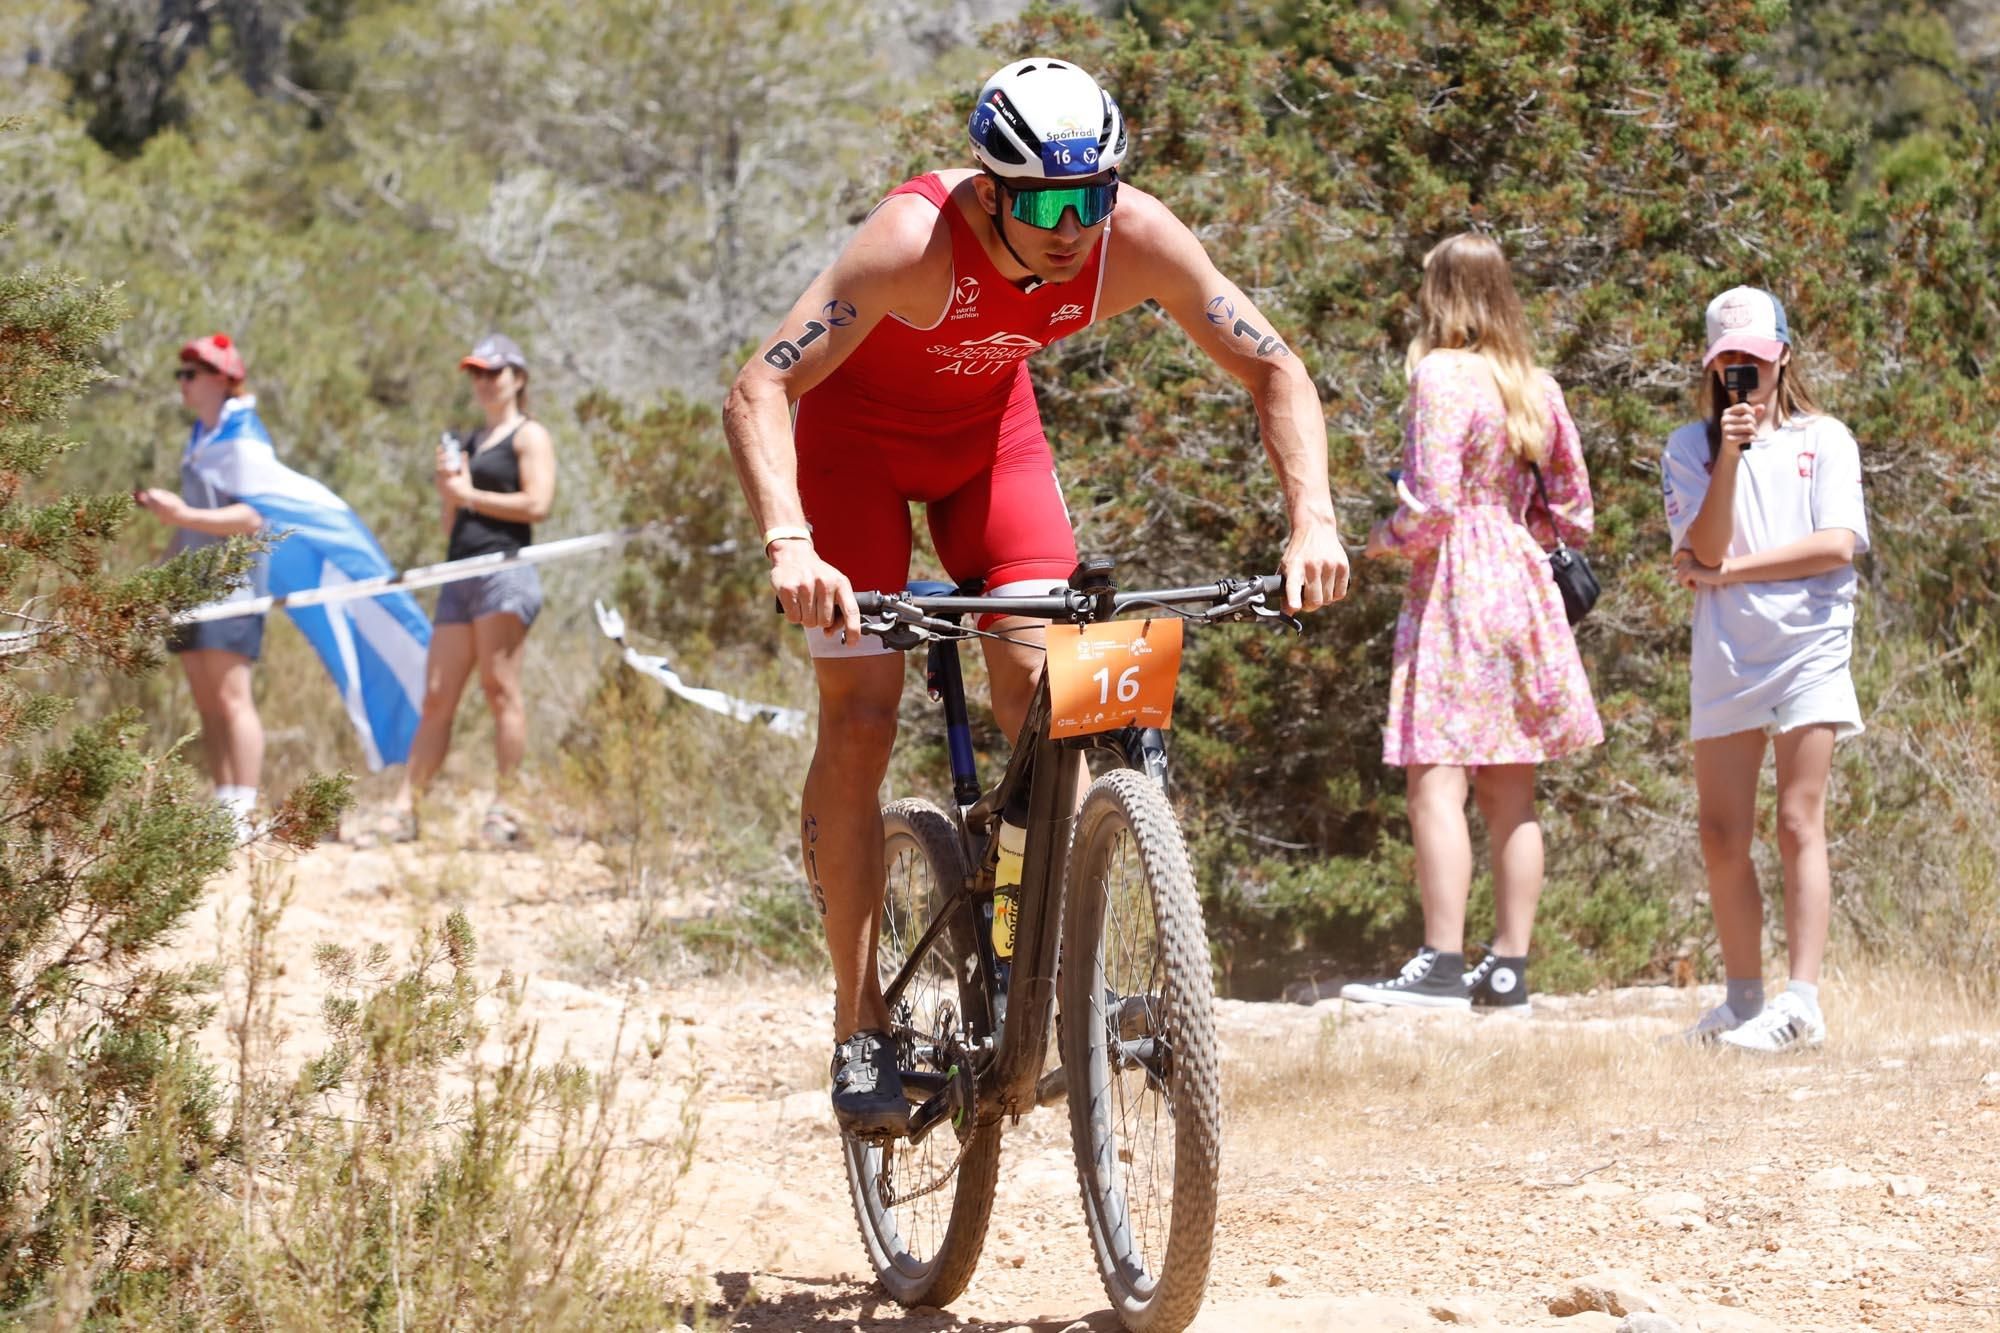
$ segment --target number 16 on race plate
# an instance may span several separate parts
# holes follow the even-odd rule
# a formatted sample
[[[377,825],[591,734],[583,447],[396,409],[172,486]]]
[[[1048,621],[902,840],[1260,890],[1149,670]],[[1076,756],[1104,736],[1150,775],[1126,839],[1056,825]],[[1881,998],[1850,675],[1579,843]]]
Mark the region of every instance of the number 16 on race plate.
[[[1173,618],[1121,621],[1083,626],[1053,624],[1047,628],[1047,668],[1051,698],[1051,737],[1059,738],[1111,730],[1127,725],[1169,728],[1182,651],[1182,620]]]

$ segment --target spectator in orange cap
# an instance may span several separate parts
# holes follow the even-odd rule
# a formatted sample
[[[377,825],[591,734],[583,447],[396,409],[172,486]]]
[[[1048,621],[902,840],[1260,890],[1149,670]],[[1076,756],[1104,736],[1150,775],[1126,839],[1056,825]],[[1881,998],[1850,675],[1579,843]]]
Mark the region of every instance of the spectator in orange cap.
[[[542,587],[533,565],[511,567],[445,585],[438,599],[425,675],[425,698],[392,836],[403,840],[415,836],[415,801],[444,764],[461,693],[476,669],[495,725],[495,798],[483,819],[482,834],[489,841],[507,845],[521,838],[520,820],[507,801],[526,748],[526,712],[521,680],[526,637],[542,606]],[[459,361],[484,424],[465,441],[459,457],[440,447],[435,478],[448,539],[447,558],[454,561],[484,555],[512,556],[533,542],[532,525],[548,518],[555,492],[555,464],[549,431],[528,415],[528,364],[519,346],[503,334],[489,334]]]

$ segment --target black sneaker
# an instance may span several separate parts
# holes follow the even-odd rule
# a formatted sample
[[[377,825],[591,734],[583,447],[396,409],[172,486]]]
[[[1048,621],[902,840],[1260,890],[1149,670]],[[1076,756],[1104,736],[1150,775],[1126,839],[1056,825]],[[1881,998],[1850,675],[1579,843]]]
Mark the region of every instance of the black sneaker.
[[[831,1065],[833,1110],[841,1130],[860,1137],[901,1136],[908,1131],[909,1107],[900,1081],[895,1044],[886,1033],[866,1029],[837,1044]]]
[[[1507,1011],[1522,1014],[1529,1012],[1531,1003],[1526,973],[1526,958],[1499,958],[1489,949],[1476,967],[1464,974],[1464,984],[1473,1008]]]
[[[1363,1003],[1466,1010],[1470,1005],[1462,969],[1462,955],[1441,956],[1437,951],[1425,945],[1396,977],[1376,981],[1346,984],[1340,991],[1341,999]]]

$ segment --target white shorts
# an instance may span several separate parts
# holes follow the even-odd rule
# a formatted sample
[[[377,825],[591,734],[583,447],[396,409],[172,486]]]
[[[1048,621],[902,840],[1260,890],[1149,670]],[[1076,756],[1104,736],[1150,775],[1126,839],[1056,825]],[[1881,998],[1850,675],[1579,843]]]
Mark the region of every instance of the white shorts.
[[[1691,740],[1699,741],[1756,729],[1772,737],[1809,725],[1833,725],[1837,741],[1858,735],[1865,730],[1850,671],[1843,669],[1822,675],[1802,687],[1749,710],[1731,709],[1726,716],[1695,717],[1691,730]]]

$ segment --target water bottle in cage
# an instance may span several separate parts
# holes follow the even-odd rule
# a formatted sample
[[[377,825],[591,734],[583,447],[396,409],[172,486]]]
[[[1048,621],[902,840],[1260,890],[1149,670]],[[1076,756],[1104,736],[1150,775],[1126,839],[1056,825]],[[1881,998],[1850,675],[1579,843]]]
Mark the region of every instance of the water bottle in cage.
[[[1010,960],[1014,952],[1017,922],[1016,917],[1026,839],[1026,829],[1004,814],[999,829],[998,861],[995,868],[994,893],[991,937],[995,957],[1003,961]]]

